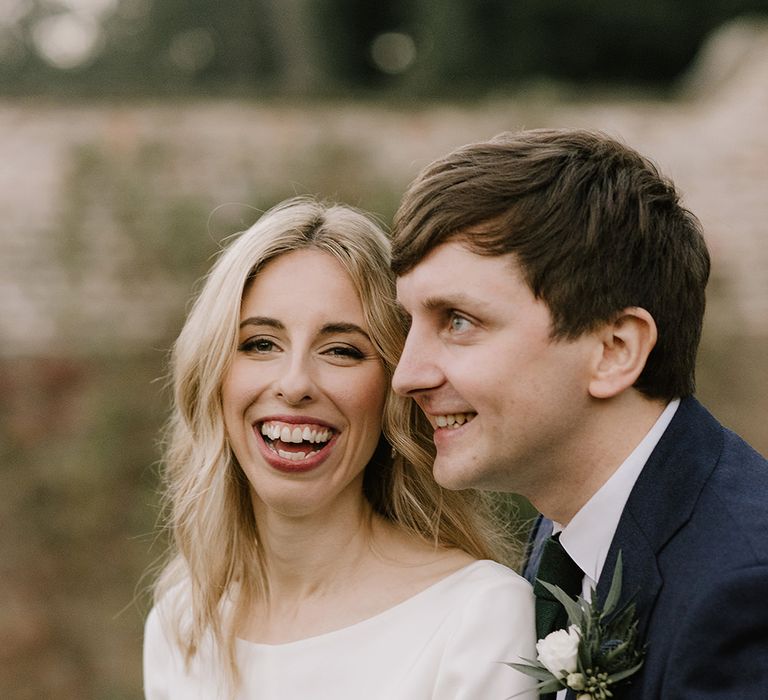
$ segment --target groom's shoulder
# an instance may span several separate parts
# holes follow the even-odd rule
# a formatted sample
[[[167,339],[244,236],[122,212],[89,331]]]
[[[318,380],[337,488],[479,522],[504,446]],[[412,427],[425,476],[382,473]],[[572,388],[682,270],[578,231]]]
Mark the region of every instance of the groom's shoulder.
[[[725,465],[734,463],[751,465],[756,471],[752,476],[759,479],[768,479],[768,460],[739,435],[724,425],[703,405],[696,398],[690,397],[682,400],[670,426],[674,441],[687,441],[692,452],[702,451],[708,454],[717,454],[718,462]]]
[[[768,564],[768,539],[763,534],[768,531],[768,500],[765,496],[768,491],[768,460],[736,433],[721,424],[703,409],[707,415],[701,418],[711,426],[716,426],[717,438],[717,455],[714,467],[705,482],[688,528],[698,533],[698,539],[706,540],[706,546],[723,551],[724,556]]]
[[[655,486],[671,492],[662,502],[670,506],[670,498],[677,508],[690,506],[690,518],[687,525],[681,523],[683,532],[697,540],[705,540],[708,546],[739,549],[733,542],[747,543],[750,532],[765,532],[768,528],[768,460],[737,434],[721,424],[703,405],[693,398],[682,399],[668,430],[660,459],[653,473],[660,480],[647,485],[644,494],[648,497],[648,487]],[[760,547],[764,556],[768,556],[768,538],[765,546]]]
[[[714,502],[725,512],[736,528],[749,537],[750,533],[759,534],[757,541],[761,542],[764,557],[768,557],[768,539],[764,535],[768,530],[768,460],[738,435],[727,428],[723,428],[723,447],[719,460],[705,491],[704,496],[710,495],[709,500]]]
[[[757,496],[755,490],[765,493],[768,488],[768,460],[743,438],[731,429],[722,425],[705,409],[701,407],[709,424],[715,426],[718,434],[719,452],[711,483],[724,489],[723,493],[726,498],[730,495],[740,501],[745,493],[752,497]],[[762,510],[768,513],[768,500],[756,497],[755,502],[760,505]]]

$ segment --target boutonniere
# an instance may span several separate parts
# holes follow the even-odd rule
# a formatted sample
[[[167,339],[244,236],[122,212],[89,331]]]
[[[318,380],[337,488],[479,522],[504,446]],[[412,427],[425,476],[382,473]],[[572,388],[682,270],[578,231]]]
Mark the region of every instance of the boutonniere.
[[[558,587],[542,582],[565,607],[570,625],[567,630],[557,630],[536,642],[537,660],[521,659],[527,663],[507,663],[512,667],[537,679],[539,693],[552,693],[565,688],[574,690],[578,700],[605,700],[613,696],[612,688],[637,672],[642,667],[644,651],[638,644],[636,615],[634,602],[630,601],[618,608],[622,582],[622,561],[619,553],[605,605],[602,610],[597,603],[594,588],[591,595],[592,602],[588,602],[581,596],[575,601]]]

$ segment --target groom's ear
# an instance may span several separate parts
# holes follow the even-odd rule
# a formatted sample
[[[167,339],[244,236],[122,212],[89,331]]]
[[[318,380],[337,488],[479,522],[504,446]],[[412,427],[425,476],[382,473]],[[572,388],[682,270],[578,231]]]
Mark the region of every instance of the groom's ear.
[[[655,321],[649,312],[640,307],[628,307],[620,312],[614,321],[606,323],[594,332],[596,338],[599,342],[589,386],[589,394],[595,398],[610,398],[633,386],[644,368],[648,357],[656,342],[657,332]]]

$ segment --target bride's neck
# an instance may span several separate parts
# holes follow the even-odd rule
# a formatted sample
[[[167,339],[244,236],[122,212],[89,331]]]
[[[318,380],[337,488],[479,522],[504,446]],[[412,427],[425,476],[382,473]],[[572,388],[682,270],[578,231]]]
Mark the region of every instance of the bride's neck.
[[[263,507],[257,508],[257,520],[259,536],[264,553],[271,596],[296,599],[316,594],[335,586],[338,582],[353,578],[356,571],[371,554],[375,533],[380,527],[370,505],[361,494],[360,498],[349,498],[320,513],[304,516],[286,516]]]

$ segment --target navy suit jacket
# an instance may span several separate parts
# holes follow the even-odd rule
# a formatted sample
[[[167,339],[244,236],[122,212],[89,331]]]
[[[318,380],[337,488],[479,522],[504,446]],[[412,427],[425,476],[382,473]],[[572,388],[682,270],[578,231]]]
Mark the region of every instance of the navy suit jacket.
[[[724,428],[692,397],[682,402],[639,476],[622,514],[597,587],[598,600],[605,600],[619,550],[623,561],[623,597],[635,596],[640,637],[647,646],[644,666],[627,686],[616,688],[615,700],[768,700],[768,462],[735,434]],[[540,542],[548,535],[548,522],[544,520],[535,531],[527,575],[533,577]]]

